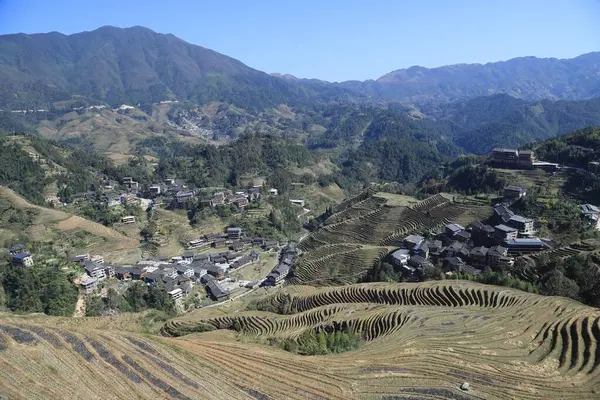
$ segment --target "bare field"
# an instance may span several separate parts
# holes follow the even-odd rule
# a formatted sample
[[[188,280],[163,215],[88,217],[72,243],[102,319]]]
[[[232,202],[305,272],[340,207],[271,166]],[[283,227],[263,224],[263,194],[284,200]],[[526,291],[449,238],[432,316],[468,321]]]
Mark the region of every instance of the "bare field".
[[[69,319],[38,316],[0,316],[0,395],[15,399],[56,398],[299,399],[593,399],[600,393],[599,368],[600,311],[566,299],[540,296],[503,288],[458,281],[418,284],[365,284],[336,288],[286,287],[265,300],[276,305],[291,295],[291,315],[233,309],[230,304],[198,311],[171,321],[167,325],[207,323],[217,327],[217,331],[193,334],[176,338],[143,334],[135,330],[142,317],[133,315],[114,317]],[[270,337],[291,338],[308,329],[333,329],[348,325],[360,331],[364,341],[359,350],[323,356],[302,356],[260,344]],[[470,391],[462,392],[458,387],[464,382],[470,382]]]
[[[123,235],[115,230],[83,218],[59,210],[38,206],[30,203],[8,188],[0,187],[0,197],[10,201],[14,206],[25,209],[33,209],[37,211],[38,215],[34,224],[30,229],[33,236],[36,240],[44,240],[59,235],[67,236],[74,235],[78,232],[83,232],[88,241],[84,247],[72,249],[79,252],[85,252],[104,255],[108,259],[114,262],[132,262],[138,260],[140,256],[139,245],[139,240]]]

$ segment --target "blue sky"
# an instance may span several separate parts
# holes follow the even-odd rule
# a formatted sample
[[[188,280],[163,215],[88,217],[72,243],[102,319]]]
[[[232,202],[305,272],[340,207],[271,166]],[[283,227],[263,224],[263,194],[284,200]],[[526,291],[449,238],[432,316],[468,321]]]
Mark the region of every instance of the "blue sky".
[[[174,0],[170,1],[142,0],[0,0],[0,34],[21,32],[28,33],[56,31],[68,34],[108,25],[123,27],[141,25],[162,33],[172,33],[188,42],[207,47],[238,59],[252,67],[267,72],[289,73],[300,77],[317,78],[331,81],[375,79],[392,70],[418,65],[433,67],[447,64],[498,61],[523,56],[568,58],[600,49],[600,0],[366,0],[362,1],[350,0]]]

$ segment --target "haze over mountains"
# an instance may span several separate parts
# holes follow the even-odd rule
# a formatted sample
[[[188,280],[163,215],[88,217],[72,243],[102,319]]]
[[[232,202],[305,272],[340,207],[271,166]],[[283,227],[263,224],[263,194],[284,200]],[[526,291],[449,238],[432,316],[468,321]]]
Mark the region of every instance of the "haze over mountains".
[[[213,101],[227,101],[243,107],[270,107],[281,103],[297,104],[309,101],[370,96],[376,99],[418,103],[443,102],[501,93],[528,100],[548,99],[583,100],[600,95],[600,52],[565,60],[524,57],[496,63],[446,66],[432,69],[413,67],[391,72],[374,81],[330,83],[309,79],[300,80],[288,75],[273,76],[251,68],[239,61],[208,49],[188,43],[172,35],[159,34],[141,26],[124,29],[107,26],[91,32],[83,32],[67,36],[56,32],[30,35],[18,34],[0,36],[0,107],[7,109],[27,107],[47,107],[53,102],[79,96],[92,100],[111,104],[156,102],[170,98],[189,99],[201,104]]]

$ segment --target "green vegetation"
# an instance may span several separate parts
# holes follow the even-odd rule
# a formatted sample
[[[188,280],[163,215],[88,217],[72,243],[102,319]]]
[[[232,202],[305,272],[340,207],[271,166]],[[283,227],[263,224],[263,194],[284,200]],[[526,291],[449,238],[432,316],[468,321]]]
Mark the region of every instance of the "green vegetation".
[[[135,281],[128,287],[123,296],[128,305],[128,309],[135,313],[149,309],[154,309],[159,311],[163,311],[169,314],[174,314],[176,313],[174,300],[170,296],[160,285],[154,285],[148,286],[140,281]],[[120,304],[125,304],[121,302]]]
[[[69,272],[69,262],[61,257],[46,246],[42,248],[34,248],[34,265],[30,267],[16,266],[11,264],[6,256],[0,262],[0,280],[3,294],[0,298],[0,308],[5,308],[16,313],[28,313],[41,312],[49,315],[72,316],[76,305],[78,294],[78,288],[72,283],[72,276]]]
[[[319,332],[311,331],[306,332],[296,339],[285,339],[281,341],[272,338],[271,342],[279,346],[284,350],[302,355],[318,355],[335,354],[358,349],[361,343],[362,339],[360,334],[349,328],[341,330],[334,330],[330,332],[322,329]]]

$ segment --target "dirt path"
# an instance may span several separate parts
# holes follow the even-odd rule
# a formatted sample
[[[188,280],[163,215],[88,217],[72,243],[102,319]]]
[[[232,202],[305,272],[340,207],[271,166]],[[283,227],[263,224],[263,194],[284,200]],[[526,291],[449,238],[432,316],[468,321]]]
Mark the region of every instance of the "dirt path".
[[[78,294],[78,298],[76,303],[75,310],[73,314],[73,317],[81,317],[85,316],[86,306],[85,300],[85,296],[82,290],[80,290]],[[73,282],[77,285],[79,285],[81,281],[81,276],[79,276],[75,278]]]

